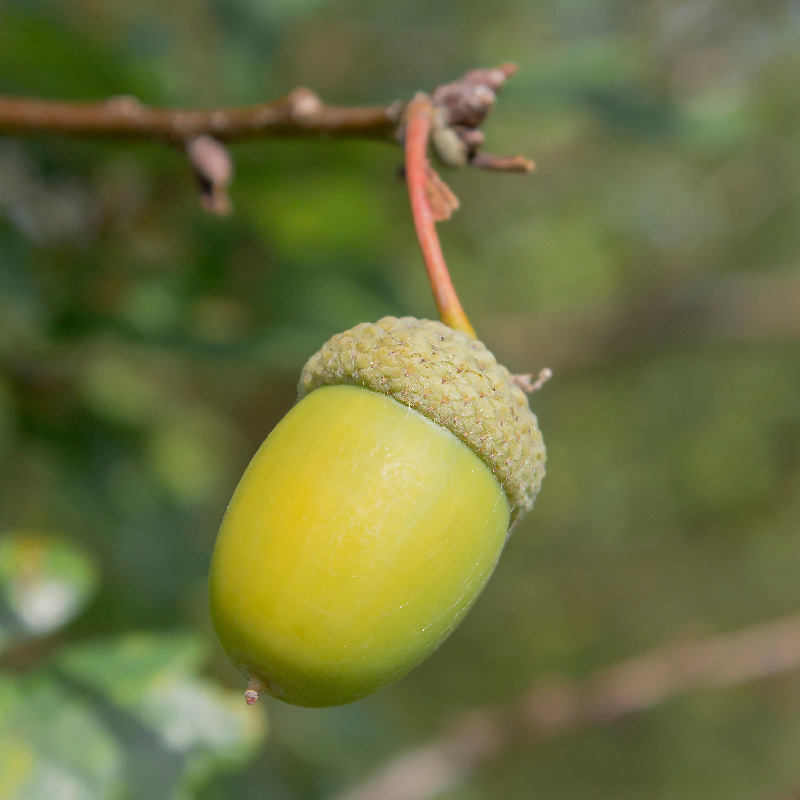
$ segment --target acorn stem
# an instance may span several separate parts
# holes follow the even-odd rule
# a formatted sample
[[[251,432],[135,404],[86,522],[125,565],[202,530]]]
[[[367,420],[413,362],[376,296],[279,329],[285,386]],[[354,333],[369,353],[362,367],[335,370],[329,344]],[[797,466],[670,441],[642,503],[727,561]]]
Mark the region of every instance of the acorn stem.
[[[414,223],[439,316],[442,322],[451,328],[462,331],[475,340],[477,336],[462,307],[445,262],[435,225],[435,218],[427,190],[431,169],[427,155],[433,112],[433,107],[430,96],[419,92],[407,105],[405,113],[405,171]]]

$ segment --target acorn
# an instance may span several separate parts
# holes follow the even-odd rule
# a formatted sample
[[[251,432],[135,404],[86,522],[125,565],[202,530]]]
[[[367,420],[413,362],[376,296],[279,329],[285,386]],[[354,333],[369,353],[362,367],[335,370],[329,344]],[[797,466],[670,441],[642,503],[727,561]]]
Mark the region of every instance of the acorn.
[[[357,700],[400,678],[437,648],[466,614],[492,573],[512,525],[533,506],[544,474],[545,450],[538,424],[522,389],[481,342],[436,321],[387,317],[375,323],[363,323],[330,339],[305,365],[299,384],[299,401],[269,435],[248,466],[230,502],[215,544],[210,573],[211,616],[224,651],[249,681],[246,700],[253,704],[261,691],[292,704],[319,708]]]

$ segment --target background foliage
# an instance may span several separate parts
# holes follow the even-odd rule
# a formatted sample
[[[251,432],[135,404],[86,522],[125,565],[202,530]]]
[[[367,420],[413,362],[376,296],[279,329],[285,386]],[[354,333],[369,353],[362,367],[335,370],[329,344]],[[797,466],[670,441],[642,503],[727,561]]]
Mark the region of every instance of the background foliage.
[[[248,710],[240,700],[241,682],[219,651],[207,618],[205,581],[210,550],[224,507],[250,455],[291,404],[301,363],[333,332],[385,314],[433,315],[393,148],[369,143],[253,143],[235,146],[234,216],[214,219],[199,210],[185,159],[163,147],[49,139],[0,142],[0,796],[9,798],[298,799],[328,797],[469,707],[512,699],[552,675],[579,679],[610,663],[683,638],[730,631],[800,610],[800,281],[797,270],[800,250],[800,6],[788,0],[580,0],[402,3],[385,0],[140,0],[0,0],[0,91],[76,100],[130,93],[151,104],[214,105],[259,102],[305,83],[333,102],[388,102],[455,77],[467,68],[513,60],[520,66],[486,131],[493,151],[530,154],[539,164],[533,178],[465,172],[450,177],[463,208],[442,230],[443,244],[465,306],[482,338],[513,371],[553,368],[557,376],[533,401],[549,448],[548,476],[535,511],[515,531],[494,578],[465,623],[431,659],[395,686],[349,707],[311,712],[274,703]],[[800,674],[766,682],[688,695],[616,724],[513,750],[447,798],[598,798],[769,800],[800,786]]]

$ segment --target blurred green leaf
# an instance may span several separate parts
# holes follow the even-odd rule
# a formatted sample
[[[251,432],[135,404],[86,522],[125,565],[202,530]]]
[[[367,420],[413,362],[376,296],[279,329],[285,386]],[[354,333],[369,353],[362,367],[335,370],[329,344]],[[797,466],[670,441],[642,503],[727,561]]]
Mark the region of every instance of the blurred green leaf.
[[[58,654],[52,663],[26,676],[0,676],[0,797],[16,800],[97,800],[119,796],[122,785],[128,787],[123,797],[153,800],[180,800],[191,796],[191,790],[216,772],[248,760],[265,731],[263,711],[248,708],[239,693],[225,691],[195,676],[204,659],[204,649],[197,638],[182,634],[165,635],[128,635],[115,640],[70,647]]]
[[[97,585],[97,574],[93,562],[87,554],[74,545],[57,538],[18,533],[0,541],[0,650],[10,642],[16,639],[49,634],[68,623],[84,608],[93,595]]]
[[[121,753],[102,722],[82,699],[65,691],[52,676],[42,675],[18,678],[0,676],[0,797],[16,800],[73,800],[98,800],[115,796],[121,787]]]
[[[200,638],[184,635],[132,634],[116,640],[73,647],[61,654],[56,662],[58,670],[76,690],[83,691],[114,732],[127,758],[143,762],[151,776],[141,775],[139,793],[143,797],[181,797],[188,786],[197,784],[219,768],[243,763],[250,757],[265,732],[263,712],[248,708],[239,693],[227,691],[195,676],[205,657],[205,649]]]

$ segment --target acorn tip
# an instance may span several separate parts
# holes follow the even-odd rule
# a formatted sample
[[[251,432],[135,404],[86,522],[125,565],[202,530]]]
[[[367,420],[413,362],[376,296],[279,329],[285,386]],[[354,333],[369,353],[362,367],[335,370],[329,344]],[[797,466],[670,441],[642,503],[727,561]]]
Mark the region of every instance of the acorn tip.
[[[259,697],[259,693],[253,689],[249,689],[245,691],[244,696],[246,702],[248,706],[252,706],[258,701]]]

